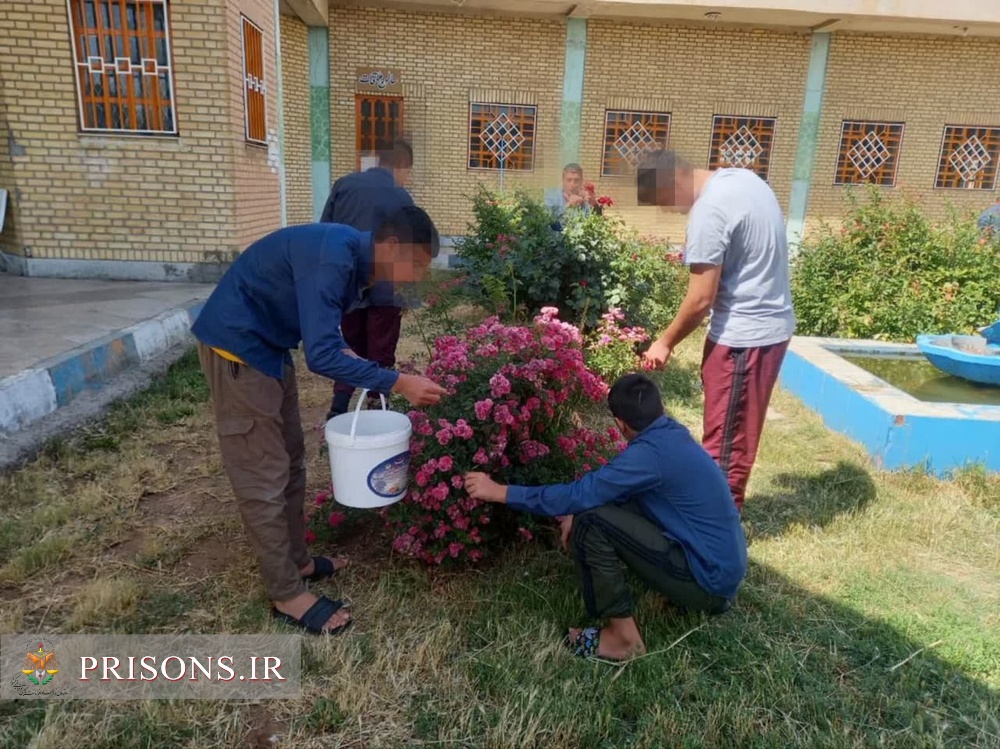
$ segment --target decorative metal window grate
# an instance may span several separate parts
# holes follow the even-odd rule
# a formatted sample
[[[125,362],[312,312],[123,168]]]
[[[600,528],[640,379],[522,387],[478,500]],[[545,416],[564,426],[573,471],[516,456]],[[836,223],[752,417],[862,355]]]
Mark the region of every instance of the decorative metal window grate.
[[[977,127],[946,125],[944,130],[935,187],[992,190],[996,188],[998,171],[1000,163],[1000,127]]]
[[[854,121],[843,121],[842,133],[835,178],[835,185],[863,184],[868,183],[883,186],[894,186],[904,127],[903,123],[885,123]]]
[[[168,6],[166,0],[69,0],[68,7],[76,71],[76,82],[81,130],[88,132],[141,134],[177,134],[177,126],[175,114]]]
[[[661,113],[606,110],[604,146],[602,165],[602,176],[618,176],[630,174],[647,151],[664,147],[668,144],[670,125],[670,113]]]
[[[533,106],[472,103],[470,107],[468,169],[529,171],[533,169],[537,108]]]
[[[776,119],[771,118],[716,115],[713,120],[713,129],[709,163],[709,169],[726,168],[743,168],[752,170],[764,180],[768,178],[776,127]]]
[[[246,139],[252,143],[266,144],[267,139],[266,97],[267,93],[264,70],[263,39],[263,30],[246,17],[242,17],[243,62],[244,76]]]

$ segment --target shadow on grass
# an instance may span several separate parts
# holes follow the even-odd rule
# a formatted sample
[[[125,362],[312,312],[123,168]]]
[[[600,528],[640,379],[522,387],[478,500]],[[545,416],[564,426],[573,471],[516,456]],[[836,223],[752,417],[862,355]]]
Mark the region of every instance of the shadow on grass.
[[[650,654],[624,667],[578,661],[557,644],[566,627],[587,623],[568,561],[548,552],[526,563],[527,572],[499,572],[489,583],[488,599],[466,623],[465,662],[485,708],[483,733],[511,737],[519,727],[534,725],[534,735],[522,735],[520,746],[615,747],[619,746],[750,747],[997,747],[1000,743],[1000,696],[972,676],[995,667],[981,657],[996,641],[978,628],[972,644],[955,622],[939,621],[949,660],[887,624],[837,602],[813,594],[771,568],[754,563],[734,610],[719,618],[671,617],[652,594],[641,599],[637,616]],[[450,736],[446,718],[424,740]],[[539,632],[548,632],[549,652],[536,653]],[[872,591],[869,606],[881,599]],[[420,727],[420,715],[411,716]]]
[[[836,466],[816,474],[800,473],[785,473],[779,475],[772,481],[778,491],[760,495],[750,495],[743,513],[752,539],[778,536],[789,528],[798,525],[824,527],[839,517],[862,510],[876,498],[876,485],[862,466],[841,460]]]
[[[696,364],[683,364],[679,362],[671,362],[670,366],[663,370],[653,374],[653,378],[660,389],[667,408],[681,406],[691,408],[701,406],[702,385],[701,381],[700,366]]]

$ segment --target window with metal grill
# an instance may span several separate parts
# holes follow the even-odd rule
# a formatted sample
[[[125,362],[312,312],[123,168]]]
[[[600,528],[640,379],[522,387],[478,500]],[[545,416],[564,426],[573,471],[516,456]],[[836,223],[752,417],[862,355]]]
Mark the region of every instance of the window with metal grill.
[[[997,185],[998,165],[1000,161],[1000,127],[983,127],[946,125],[944,129],[935,186],[939,188],[952,188],[990,190],[995,190]]]
[[[68,8],[75,62],[77,95],[81,130],[86,132],[160,135],[177,133],[170,37],[169,7],[166,0],[69,0]]]
[[[242,20],[243,61],[245,102],[245,132],[247,141],[262,145],[267,143],[266,88],[264,68],[263,39],[262,29],[244,16]]]
[[[842,132],[835,177],[835,185],[871,184],[894,187],[904,128],[903,123],[892,123],[861,121],[842,121]]]
[[[716,115],[713,121],[713,130],[709,162],[709,169],[728,168],[745,168],[753,171],[764,180],[768,179],[776,126],[776,119],[772,118]]]
[[[636,167],[643,154],[647,151],[666,147],[669,139],[671,116],[667,113],[607,110],[606,115],[602,167],[602,176],[622,176],[630,174]]]
[[[537,107],[530,105],[513,105],[482,103],[470,103],[468,141],[468,168],[482,170],[503,170],[531,171],[534,166],[534,151]]]

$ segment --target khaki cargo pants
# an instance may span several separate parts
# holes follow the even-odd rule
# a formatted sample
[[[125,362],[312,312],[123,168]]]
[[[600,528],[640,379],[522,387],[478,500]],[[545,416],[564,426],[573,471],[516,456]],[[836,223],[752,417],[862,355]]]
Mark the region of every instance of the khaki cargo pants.
[[[210,387],[222,460],[236,499],[246,535],[257,558],[269,598],[273,601],[288,601],[306,590],[299,571],[311,561],[305,540],[304,502],[306,482],[304,437],[300,418],[295,370],[288,366],[283,381],[270,377],[250,367],[226,360],[208,347],[199,343],[198,350],[201,366]]]

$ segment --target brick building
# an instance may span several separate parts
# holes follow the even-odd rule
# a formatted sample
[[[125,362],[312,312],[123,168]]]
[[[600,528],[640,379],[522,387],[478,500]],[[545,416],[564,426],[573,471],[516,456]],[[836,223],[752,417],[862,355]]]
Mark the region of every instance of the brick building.
[[[631,164],[638,150],[667,142],[699,165],[748,165],[770,180],[783,204],[792,237],[842,213],[846,185],[871,182],[890,190],[908,186],[921,192],[931,209],[981,208],[996,200],[1000,159],[1000,103],[988,80],[1000,66],[1000,4],[978,0],[897,0],[723,0],[708,7],[695,0],[427,0],[378,3],[305,0],[4,0],[0,3],[0,190],[6,190],[0,269],[33,275],[211,279],[251,240],[282,224],[308,222],[318,215],[332,179],[363,164],[364,157],[399,133],[411,139],[416,153],[413,190],[447,235],[461,234],[469,218],[467,198],[479,183],[497,185],[502,177],[496,147],[506,142],[503,185],[537,191],[558,185],[562,165],[575,160],[642,230],[680,241],[682,221],[635,205]]]

